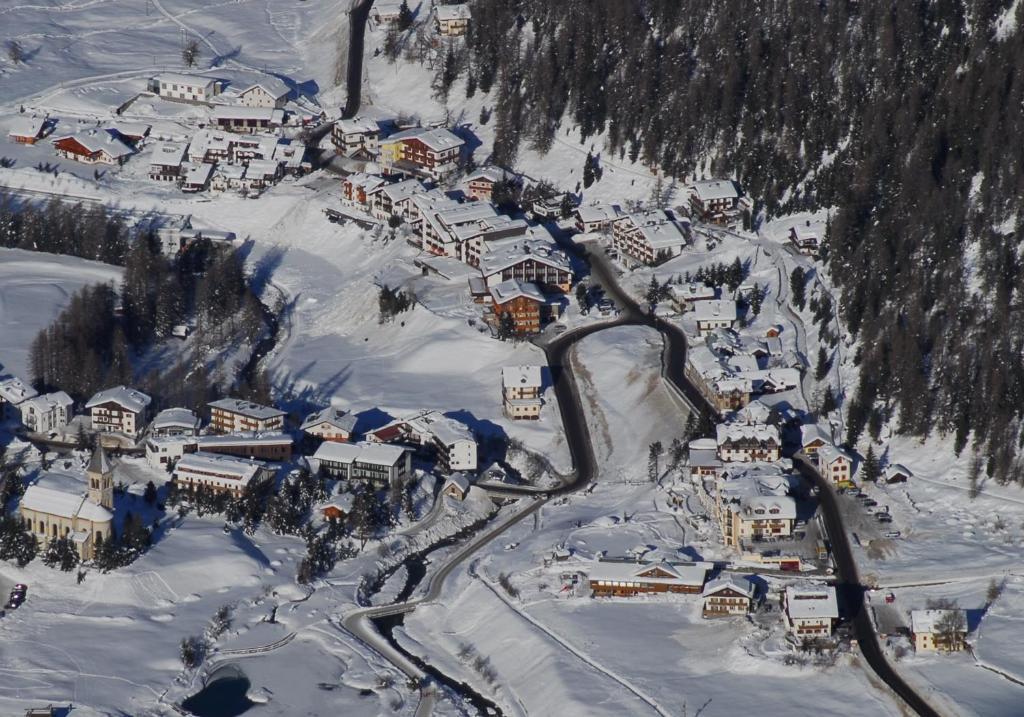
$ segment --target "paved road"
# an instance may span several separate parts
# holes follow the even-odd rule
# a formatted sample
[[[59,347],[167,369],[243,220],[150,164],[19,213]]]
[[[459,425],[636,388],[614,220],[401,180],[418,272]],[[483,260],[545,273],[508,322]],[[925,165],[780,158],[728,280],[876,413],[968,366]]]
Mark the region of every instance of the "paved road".
[[[363,59],[366,27],[373,0],[357,0],[355,6],[349,11],[350,21],[350,38],[349,42],[346,80],[347,86],[346,104],[342,115],[345,119],[354,117],[361,107],[361,94]]]
[[[852,623],[861,653],[874,672],[921,717],[938,717],[938,713],[912,688],[895,672],[883,653],[865,604],[865,589],[860,581],[854,557],[833,489],[804,454],[800,452],[793,456],[794,466],[809,481],[817,487],[821,512],[831,543],[837,578],[836,590],[841,605]]]

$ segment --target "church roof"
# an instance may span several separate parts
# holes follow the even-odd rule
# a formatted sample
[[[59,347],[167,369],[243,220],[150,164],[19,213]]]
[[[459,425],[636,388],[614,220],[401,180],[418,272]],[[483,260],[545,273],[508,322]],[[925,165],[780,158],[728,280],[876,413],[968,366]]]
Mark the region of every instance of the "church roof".
[[[87,469],[88,473],[106,474],[112,471],[112,465],[101,443],[96,450],[92,453]]]

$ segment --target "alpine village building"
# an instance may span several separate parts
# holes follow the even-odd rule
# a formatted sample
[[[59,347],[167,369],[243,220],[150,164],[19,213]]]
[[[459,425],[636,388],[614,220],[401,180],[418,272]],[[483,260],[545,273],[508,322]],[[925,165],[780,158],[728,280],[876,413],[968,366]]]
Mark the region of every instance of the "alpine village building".
[[[464,142],[460,137],[445,129],[414,128],[396,133],[380,141],[380,160],[384,169],[423,174],[435,180],[441,179],[457,171]]]
[[[649,593],[679,593],[698,594],[702,592],[710,564],[703,562],[671,563],[667,562],[653,563],[639,563],[632,561],[597,561],[589,572],[589,583],[595,597],[629,597]]]
[[[122,385],[96,393],[86,404],[86,408],[89,412],[93,429],[100,432],[118,432],[134,438],[138,436],[147,423],[148,413],[151,398],[140,391]]]
[[[210,411],[210,429],[217,433],[266,432],[281,431],[284,427],[284,418],[287,413],[279,409],[233,398],[225,398],[208,404]]]
[[[114,515],[113,492],[113,468],[101,444],[92,454],[86,472],[86,491],[81,491],[78,487],[81,483],[76,477],[54,474],[44,474],[37,483],[28,487],[19,502],[19,513],[24,526],[38,538],[41,545],[45,546],[50,539],[63,537],[72,540],[81,560],[92,560],[103,541],[109,539]]]
[[[702,617],[707,618],[742,616],[750,612],[755,593],[753,584],[745,578],[723,577],[708,582],[702,593],[703,602]]]
[[[507,366],[502,368],[502,388],[504,412],[508,418],[515,420],[539,420],[542,406],[541,392],[542,386],[541,367],[534,365],[522,365],[520,366]]]

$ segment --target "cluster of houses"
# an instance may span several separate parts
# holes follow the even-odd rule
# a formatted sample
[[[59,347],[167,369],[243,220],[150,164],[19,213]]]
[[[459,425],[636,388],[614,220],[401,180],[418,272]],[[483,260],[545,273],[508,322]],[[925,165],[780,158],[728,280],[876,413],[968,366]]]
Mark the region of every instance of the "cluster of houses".
[[[239,134],[225,129],[201,129],[188,141],[163,141],[155,143],[150,156],[149,177],[154,181],[174,184],[184,192],[194,193],[207,190],[222,191],[231,190],[250,195],[257,194],[287,176],[299,176],[309,171],[311,166],[305,159],[305,145],[267,134]]]
[[[598,203],[577,207],[574,212],[576,229],[582,233],[602,233],[610,236],[610,247],[621,263],[628,267],[659,264],[679,255],[691,241],[690,224],[692,218],[703,222],[731,226],[738,223],[744,212],[749,212],[753,205],[737,183],[731,180],[700,180],[687,185],[685,192],[687,203],[673,211],[659,209],[625,212],[619,206]]]
[[[701,615],[706,619],[742,616],[749,614],[762,596],[754,580],[737,574],[719,573],[709,580],[715,569],[714,563],[699,561],[673,562],[669,561],[651,562],[612,559],[596,561],[587,568],[587,578],[593,597],[628,597],[664,593],[699,595],[702,605]],[[830,637],[839,618],[836,590],[833,586],[804,582],[787,586],[782,592],[783,619],[788,632],[798,639]]]
[[[403,174],[349,174],[342,182],[342,207],[381,220],[399,219],[410,228],[410,242],[424,252],[417,262],[426,271],[437,270],[438,261],[454,260],[476,270],[469,278],[469,290],[474,301],[485,306],[484,319],[493,326],[507,325],[515,335],[535,334],[561,314],[575,277],[569,258],[556,244],[547,228],[502,214],[489,200],[495,184],[503,179],[503,171],[488,167],[465,178],[467,201],[459,201],[437,187],[431,188],[417,177],[439,177],[458,168],[455,158],[431,160],[433,150],[401,152],[402,160],[384,162],[385,171],[401,170]],[[417,140],[399,132],[398,146]],[[345,148],[356,146],[348,135],[342,135]],[[438,145],[447,147],[458,138],[444,130],[452,139]],[[440,130],[423,130],[434,137]],[[365,141],[362,148],[375,146],[373,142]],[[390,137],[378,146],[386,147]],[[344,121],[335,127],[345,129]]]
[[[186,192],[197,192],[209,189],[257,193],[288,175],[302,174],[312,167],[304,158],[304,145],[279,138],[281,128],[288,124],[302,125],[322,119],[325,114],[305,97],[300,97],[281,80],[270,76],[235,91],[224,81],[199,75],[165,73],[150,79],[148,89],[163,100],[210,106],[209,122],[188,141],[171,140],[152,142],[150,124],[120,120],[87,126],[82,123],[65,133],[54,116],[24,114],[16,118],[8,132],[8,140],[23,144],[35,144],[47,137],[57,156],[85,164],[121,165],[151,143],[149,177],[154,181],[174,184]]]
[[[451,4],[436,4],[431,8],[429,20],[438,35],[449,38],[464,36],[467,32],[471,17],[471,10],[468,3]],[[373,6],[369,19],[378,27],[392,27],[397,26],[401,18],[403,0],[378,0]],[[418,3],[405,1],[408,8],[415,7]]]
[[[761,337],[733,329],[737,317],[735,300],[715,298],[714,290],[704,286],[690,284],[671,287],[675,301],[686,312],[690,312],[696,324],[699,341],[694,341],[687,353],[685,376],[718,411],[740,410],[759,395],[777,393],[798,388],[805,365],[803,357],[796,351],[785,349],[780,337],[782,327],[770,326]]]
[[[132,155],[139,151],[150,133],[151,127],[145,123],[121,121],[94,124],[89,126],[81,124],[67,131],[61,130],[61,124],[55,116],[23,114],[14,120],[8,131],[8,140],[19,144],[34,145],[45,139],[50,143],[56,156],[85,164],[106,165],[121,165]]]
[[[167,72],[148,79],[147,89],[150,93],[166,101],[206,106],[212,110],[209,121],[212,127],[233,132],[250,133],[274,131],[288,124],[301,125],[317,121],[325,115],[309,97],[301,94],[277,77],[266,75],[255,82],[237,86],[223,79],[201,75]]]

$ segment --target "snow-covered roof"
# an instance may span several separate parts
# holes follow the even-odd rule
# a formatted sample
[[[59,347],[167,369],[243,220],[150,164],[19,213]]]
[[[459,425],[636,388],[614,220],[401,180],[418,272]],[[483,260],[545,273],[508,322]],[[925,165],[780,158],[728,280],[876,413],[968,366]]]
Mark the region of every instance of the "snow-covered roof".
[[[363,173],[353,173],[345,177],[343,182],[351,186],[363,189],[365,193],[370,193],[374,190],[386,184],[386,180],[376,175],[372,175]]]
[[[120,120],[111,124],[108,131],[112,130],[121,136],[130,140],[146,137],[149,133],[151,129],[151,125],[143,122],[121,121]]]
[[[84,482],[80,493],[43,486],[38,484],[29,486],[19,502],[22,508],[61,517],[69,520],[76,517],[101,523],[111,521],[113,517],[112,513],[105,508],[88,500]]]
[[[791,496],[773,496],[758,495],[741,497],[739,504],[741,518],[747,520],[795,520],[797,515],[796,502]]]
[[[493,183],[503,181],[508,178],[509,174],[507,171],[499,167],[489,166],[479,168],[467,176],[464,181],[468,182],[479,181],[487,181]]]
[[[749,403],[735,412],[731,422],[738,423],[744,423],[750,425],[767,424],[768,420],[771,415],[771,409],[766,404],[759,400],[754,400]]]
[[[64,391],[57,391],[27,399],[20,406],[23,412],[26,407],[31,406],[38,413],[43,413],[47,412],[53,408],[59,406],[69,409],[74,403],[70,396]]]
[[[240,96],[259,88],[272,97],[276,99],[288,96],[291,91],[287,84],[278,78],[270,76],[266,76],[258,82],[250,85],[238,93]]]
[[[342,493],[332,497],[327,501],[317,506],[317,509],[321,512],[329,508],[334,508],[346,514],[351,512],[354,500],[353,493]]]
[[[199,427],[200,423],[199,417],[192,411],[186,408],[176,407],[163,410],[158,413],[153,420],[151,427],[155,430],[177,427],[195,429]]]
[[[95,451],[92,452],[86,471],[90,473],[104,474],[112,471],[113,467],[101,442]]]
[[[740,195],[737,184],[731,180],[703,180],[692,183],[690,189],[700,201],[704,202],[721,199],[737,199]]]
[[[268,445],[292,444],[293,440],[290,435],[280,432],[247,432],[247,433],[216,435],[205,435],[194,439],[201,451],[206,447],[227,446],[245,446]]]
[[[849,453],[831,444],[827,444],[818,449],[817,454],[820,463],[824,465],[828,465],[838,460],[846,460],[852,464],[853,460]]]
[[[825,444],[830,444],[832,439],[830,435],[818,424],[805,424],[800,427],[801,435],[801,446],[806,447],[819,440]]]
[[[393,143],[414,139],[418,140],[434,151],[439,152],[459,147],[465,144],[464,140],[447,129],[439,128],[413,128],[394,134],[387,138],[386,143]]]
[[[214,169],[214,164],[200,162],[187,165],[187,170],[183,182],[185,185],[194,186],[203,186],[209,181]]]
[[[609,222],[615,220],[619,215],[619,211],[616,206],[603,204],[593,204],[579,207],[574,211],[578,217],[583,223],[604,222]]]
[[[0,399],[14,405],[16,405],[26,400],[34,398],[38,395],[37,391],[30,386],[26,384],[18,377],[11,376],[0,380]]]
[[[556,269],[571,273],[571,264],[566,254],[551,243],[540,239],[531,240],[516,240],[495,248],[480,257],[480,265],[481,273],[485,276],[493,275],[506,269],[529,259]]]
[[[8,132],[8,136],[34,138],[38,137],[42,131],[48,119],[44,116],[37,116],[19,115],[11,124]]]
[[[754,586],[748,579],[734,576],[720,577],[708,582],[705,586],[702,592],[702,597],[708,597],[722,591],[731,589],[748,598],[753,599],[755,590]]]
[[[911,631],[915,634],[932,634],[936,632],[939,623],[949,615],[954,614],[958,612],[963,613],[963,611],[958,609],[927,609],[923,610],[911,610]],[[959,628],[959,632],[966,634],[967,630],[967,622],[965,618],[960,624]]]
[[[466,493],[471,488],[471,481],[470,477],[466,472],[459,471],[450,475],[446,480],[444,488],[446,490],[451,485],[455,485],[462,493]]]
[[[266,121],[272,124],[281,124],[283,120],[283,111],[278,108],[241,106],[235,105],[217,105],[212,114],[213,120],[249,120]]]
[[[451,445],[459,441],[470,441],[475,443],[475,439],[470,429],[462,423],[434,410],[424,410],[414,414],[398,419],[374,431],[372,435],[382,436],[388,434],[388,429],[397,428],[402,433],[412,433],[419,437],[433,437],[446,445]]]
[[[610,561],[596,561],[588,574],[591,581],[623,581],[656,584],[677,584],[691,586],[703,586],[709,569],[713,566],[709,563],[703,562],[681,563],[658,562],[646,563]],[[655,572],[665,572],[665,576],[644,575]]]
[[[265,420],[286,415],[285,411],[276,408],[234,398],[224,398],[208,404],[211,409],[214,408],[258,420]]]
[[[902,464],[891,464],[884,470],[884,477],[889,480],[896,476],[902,476],[908,478],[913,477],[913,473]]]
[[[150,162],[151,166],[168,166],[179,167],[185,159],[187,148],[186,144],[171,142],[159,142],[154,145]]]
[[[393,466],[401,460],[408,449],[402,446],[378,443],[348,443],[324,442],[313,455],[314,459],[333,463],[350,464],[354,462],[367,463],[388,466]]]
[[[788,586],[785,591],[787,613],[791,619],[837,619],[839,614],[836,597],[836,592],[834,586]]]
[[[456,5],[437,5],[434,9],[438,20],[442,22],[448,22],[462,19],[467,20],[471,19],[471,12],[468,4],[458,4]]]
[[[280,165],[279,162],[269,159],[250,159],[246,167],[245,178],[250,179],[264,179],[276,176]]]
[[[326,461],[333,463],[350,464],[359,456],[365,444],[359,443],[350,443],[324,442],[317,449],[312,457],[317,460]]]
[[[81,132],[51,137],[54,144],[62,140],[70,139],[78,143],[90,153],[94,153],[102,151],[114,158],[118,158],[132,154],[134,150],[116,137],[112,131],[107,130],[101,131],[90,130]]]
[[[372,193],[380,192],[386,195],[390,200],[394,204],[425,191],[424,185],[418,180],[412,179],[390,184],[384,184],[379,187],[367,192]]]
[[[206,87],[217,80],[208,77],[178,73],[162,73],[153,78],[162,83],[167,83],[185,85],[193,87]]]
[[[339,131],[343,134],[361,134],[381,131],[377,121],[366,117],[358,116],[350,119],[344,119],[338,120],[337,125]]]
[[[175,465],[174,474],[188,473],[238,481],[243,485],[252,480],[265,467],[262,462],[226,455],[200,452],[184,454]]]
[[[521,297],[525,297],[542,303],[546,301],[546,297],[536,284],[529,282],[524,282],[517,279],[508,279],[490,288],[491,296],[496,303],[503,304],[516,298]]]
[[[506,366],[502,368],[502,382],[504,387],[511,388],[539,388],[542,386],[541,367],[537,365],[520,365],[516,366]]]
[[[361,450],[356,459],[359,463],[367,463],[386,466],[391,466],[395,465],[402,460],[408,449],[402,446],[378,443],[364,443],[359,445]]]
[[[703,321],[708,321],[727,320],[731,322],[735,321],[737,316],[736,302],[732,300],[722,299],[717,300],[708,300],[700,301],[694,304],[694,317],[698,322]]]
[[[357,420],[355,416],[343,410],[333,407],[328,407],[310,414],[303,422],[301,426],[301,430],[306,431],[317,426],[325,423],[339,429],[350,433],[354,430]]]
[[[713,300],[716,296],[716,290],[712,287],[700,282],[683,284],[674,284],[669,286],[669,290],[675,299],[691,301]]]
[[[114,402],[122,407],[135,413],[142,413],[151,403],[151,397],[135,389],[120,385],[97,393],[86,404],[87,409],[109,402]]]
[[[761,442],[769,442],[780,443],[778,430],[776,426],[768,424],[756,424],[752,425],[736,423],[718,424],[716,428],[716,434],[718,446],[728,442],[751,440]]]
[[[720,468],[722,463],[718,456],[715,447],[709,449],[705,448],[697,449],[693,448],[691,443],[689,454],[689,464],[691,468]]]
[[[229,181],[240,180],[245,176],[246,168],[244,165],[238,165],[218,163],[213,176],[219,176]]]

